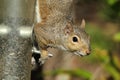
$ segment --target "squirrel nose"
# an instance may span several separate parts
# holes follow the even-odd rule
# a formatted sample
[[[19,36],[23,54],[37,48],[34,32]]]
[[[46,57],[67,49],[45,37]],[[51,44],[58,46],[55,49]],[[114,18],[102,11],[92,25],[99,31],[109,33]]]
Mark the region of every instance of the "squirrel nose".
[[[86,49],[86,54],[89,55],[90,55],[91,50],[89,48],[87,51]]]

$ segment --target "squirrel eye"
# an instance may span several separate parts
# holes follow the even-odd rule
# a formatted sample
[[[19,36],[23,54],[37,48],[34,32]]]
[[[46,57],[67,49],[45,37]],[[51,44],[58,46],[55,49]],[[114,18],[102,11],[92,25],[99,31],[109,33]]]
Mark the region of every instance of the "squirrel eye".
[[[78,42],[78,37],[75,36],[72,38],[73,42]]]

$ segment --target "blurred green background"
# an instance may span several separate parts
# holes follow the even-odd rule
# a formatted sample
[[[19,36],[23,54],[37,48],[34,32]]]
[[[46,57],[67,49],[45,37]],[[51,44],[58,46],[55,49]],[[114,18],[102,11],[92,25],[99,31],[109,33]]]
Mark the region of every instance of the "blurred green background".
[[[70,69],[63,69],[63,68],[56,65],[60,64],[60,61],[62,60],[56,60],[56,63],[54,59],[53,58],[54,64],[48,61],[43,67],[43,71],[42,76],[44,75],[44,77],[48,76],[52,76],[52,79],[51,77],[47,78],[44,79],[47,80],[120,80],[120,0],[75,0],[76,19],[79,21],[83,19],[81,18],[85,18],[86,22],[87,22],[86,27],[86,32],[88,32],[90,34],[91,38],[91,44],[92,50],[91,55],[84,57],[76,59],[79,60],[78,63],[72,63],[72,65],[78,65],[79,63],[79,67],[75,68],[73,67]],[[47,70],[46,66],[49,66],[52,65],[52,67],[49,67]],[[58,75],[61,75],[62,73],[62,77],[60,79]],[[66,60],[70,61],[72,57],[67,59]],[[61,63],[63,63],[62,61]],[[62,66],[64,66],[63,64]],[[51,68],[53,69],[50,69]]]

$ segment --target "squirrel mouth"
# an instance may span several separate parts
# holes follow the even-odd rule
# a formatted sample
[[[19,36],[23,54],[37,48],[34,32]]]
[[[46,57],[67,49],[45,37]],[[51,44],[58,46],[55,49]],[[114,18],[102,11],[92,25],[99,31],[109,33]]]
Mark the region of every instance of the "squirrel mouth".
[[[82,52],[78,51],[74,52],[75,55],[82,56],[80,57],[86,56],[86,54]]]

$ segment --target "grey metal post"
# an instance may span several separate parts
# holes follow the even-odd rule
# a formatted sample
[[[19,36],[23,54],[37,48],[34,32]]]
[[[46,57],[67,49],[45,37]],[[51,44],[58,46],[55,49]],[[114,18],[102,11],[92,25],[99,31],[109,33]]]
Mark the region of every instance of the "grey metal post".
[[[34,8],[35,0],[0,0],[0,80],[30,80],[31,70],[31,50],[30,52],[31,44],[31,36],[34,14]]]

